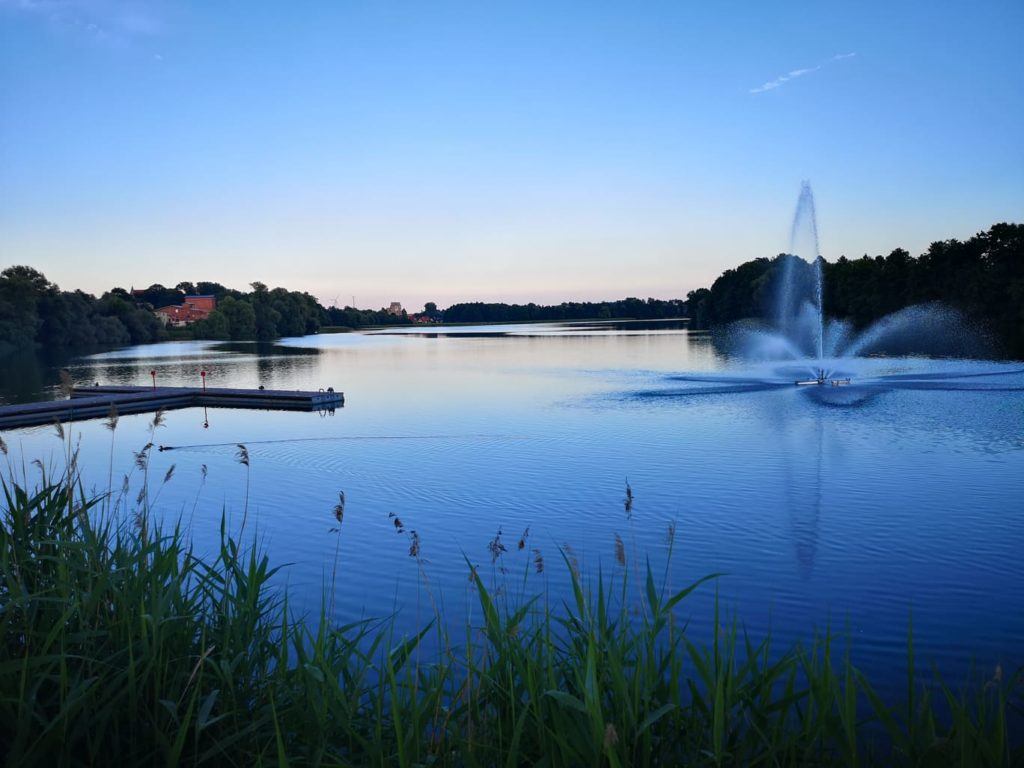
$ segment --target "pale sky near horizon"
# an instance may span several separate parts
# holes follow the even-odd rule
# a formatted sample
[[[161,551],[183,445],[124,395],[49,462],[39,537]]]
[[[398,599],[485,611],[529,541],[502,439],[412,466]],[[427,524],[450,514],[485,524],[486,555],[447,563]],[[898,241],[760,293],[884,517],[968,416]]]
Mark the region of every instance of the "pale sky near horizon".
[[[1024,219],[1024,2],[701,3],[683,2],[256,2],[176,3],[151,0],[0,0],[0,266],[27,262],[67,290],[210,280],[241,288],[254,279],[369,308],[395,299],[411,309],[463,300],[552,301],[640,296],[681,297],[743,260],[783,252],[802,179],[814,185],[824,257],[884,253],[900,245],[917,255],[933,240],[968,237],[996,222]]]

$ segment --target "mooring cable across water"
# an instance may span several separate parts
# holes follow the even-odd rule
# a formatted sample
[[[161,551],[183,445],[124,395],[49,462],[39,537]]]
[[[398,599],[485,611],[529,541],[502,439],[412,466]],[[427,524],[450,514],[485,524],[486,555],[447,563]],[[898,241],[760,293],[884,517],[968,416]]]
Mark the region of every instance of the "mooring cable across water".
[[[222,443],[186,445],[182,446],[158,446],[158,451],[185,450],[205,448],[230,447],[275,444],[287,444],[309,442],[399,440],[530,440],[535,438],[521,436],[474,434],[467,435],[389,435],[379,436],[367,435],[300,438],[286,438],[269,440],[247,441],[243,440]]]

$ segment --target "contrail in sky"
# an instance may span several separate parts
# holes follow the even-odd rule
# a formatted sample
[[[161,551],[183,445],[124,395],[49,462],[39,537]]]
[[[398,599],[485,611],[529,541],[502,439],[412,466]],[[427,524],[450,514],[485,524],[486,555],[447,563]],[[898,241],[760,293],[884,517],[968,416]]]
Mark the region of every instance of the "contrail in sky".
[[[852,53],[836,54],[824,62],[812,67],[802,68],[793,70],[770,81],[766,82],[755,88],[750,89],[750,93],[760,93],[773,90],[794,79],[820,70],[825,66],[832,62],[851,58],[856,56],[856,53]]]

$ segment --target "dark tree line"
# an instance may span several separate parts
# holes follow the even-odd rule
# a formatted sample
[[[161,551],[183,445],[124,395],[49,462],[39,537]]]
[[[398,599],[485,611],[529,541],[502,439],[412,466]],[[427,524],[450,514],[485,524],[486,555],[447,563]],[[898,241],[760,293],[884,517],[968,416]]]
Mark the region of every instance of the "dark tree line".
[[[42,346],[51,349],[86,349],[97,346],[146,343],[167,338],[160,322],[153,314],[150,307],[139,305],[129,292],[115,288],[98,298],[80,291],[62,291],[37,270],[24,266],[12,266],[0,272],[0,354]]]
[[[956,307],[984,325],[1001,341],[1008,354],[1024,358],[1024,225],[1000,223],[963,242],[955,239],[933,242],[927,251],[914,259],[906,250],[896,249],[888,255],[850,259],[844,256],[833,262],[824,262],[824,306],[828,315],[850,320],[857,329],[906,306],[937,301]],[[759,258],[724,272],[708,289],[699,289],[687,295],[692,327],[706,328],[751,317],[771,317],[785,261],[793,257],[782,254],[773,259]]]
[[[326,310],[326,325],[342,328],[356,329],[373,326],[409,324],[409,314],[404,310],[399,314],[391,314],[386,309],[377,310],[359,309],[348,306],[341,308],[332,306]]]
[[[668,300],[628,298],[623,300],[603,302],[565,302],[555,305],[488,303],[478,302],[454,304],[443,312],[444,322],[455,323],[522,322],[602,319],[663,319],[684,317],[686,304],[681,300]]]
[[[323,326],[358,328],[409,323],[409,315],[344,307],[325,308],[311,295],[253,282],[247,293],[214,282],[180,283],[171,289],[158,284],[135,293],[117,287],[98,297],[79,291],[62,291],[31,266],[12,266],[0,272],[0,355],[36,348],[77,350],[109,345],[139,344],[174,338],[265,340],[316,333]],[[882,256],[824,262],[825,305],[828,315],[847,319],[859,328],[906,306],[936,301],[946,302],[987,326],[1012,356],[1024,357],[1024,225],[1002,223],[965,241],[937,241],[916,258],[901,248]],[[725,272],[709,287],[690,292],[686,301],[630,298],[605,302],[568,302],[552,305],[471,302],[454,304],[442,313],[432,301],[423,312],[432,320],[456,323],[523,322],[602,319],[664,319],[690,316],[692,328],[706,328],[746,318],[772,316],[783,268],[790,256],[782,254],[772,259],[760,257]],[[211,294],[217,298],[217,307],[208,317],[185,328],[165,329],[152,310],[184,301],[185,294]],[[801,261],[805,279],[809,271]]]
[[[79,291],[63,291],[34,268],[15,265],[0,272],[0,355],[38,348],[75,351],[107,346],[148,343],[175,338],[267,341],[286,336],[313,334],[326,324],[351,328],[409,322],[407,314],[390,315],[386,311],[326,308],[308,293],[270,287],[254,281],[249,292],[236,291],[216,282],[178,283],[173,289],[157,284],[136,292],[115,288],[98,297]],[[187,294],[216,296],[217,306],[206,318],[183,328],[165,328],[153,311],[160,307],[182,304]]]
[[[316,333],[325,321],[325,310],[314,297],[307,293],[278,288],[270,289],[263,283],[253,282],[251,292],[245,293],[228,289],[216,283],[182,284],[190,292],[213,294],[217,299],[217,307],[207,318],[191,325],[190,329],[195,338],[268,341],[286,336],[299,336]]]

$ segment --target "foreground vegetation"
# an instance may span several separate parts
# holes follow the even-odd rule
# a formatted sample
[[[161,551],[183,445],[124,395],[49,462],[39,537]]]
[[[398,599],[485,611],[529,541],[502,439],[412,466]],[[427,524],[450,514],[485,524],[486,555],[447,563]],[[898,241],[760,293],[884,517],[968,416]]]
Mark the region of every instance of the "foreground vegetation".
[[[399,636],[391,618],[332,627],[325,608],[318,617],[298,618],[270,583],[275,571],[263,554],[241,546],[222,529],[219,549],[207,558],[192,551],[181,528],[158,530],[143,509],[132,519],[116,524],[107,499],[86,501],[67,479],[30,491],[5,480],[0,542],[0,741],[10,765],[364,765],[549,766],[870,764],[995,766],[1024,763],[1020,746],[1012,744],[1012,718],[1019,717],[1021,679],[1001,672],[968,694],[955,693],[937,681],[917,681],[910,672],[905,700],[885,703],[826,635],[805,648],[779,650],[714,617],[715,636],[707,646],[693,642],[677,618],[686,597],[699,583],[673,593],[646,571],[634,602],[624,574],[585,587],[569,556],[573,594],[564,604],[491,590],[466,563],[479,599],[479,617],[461,630],[448,629],[441,614],[415,636]],[[343,501],[335,515],[343,526]],[[425,640],[439,652],[417,647]]]

